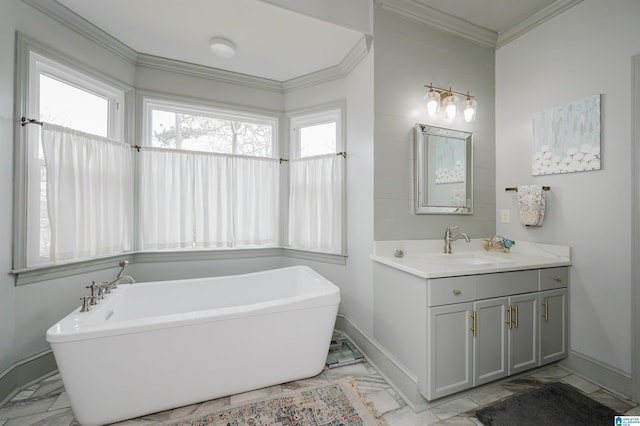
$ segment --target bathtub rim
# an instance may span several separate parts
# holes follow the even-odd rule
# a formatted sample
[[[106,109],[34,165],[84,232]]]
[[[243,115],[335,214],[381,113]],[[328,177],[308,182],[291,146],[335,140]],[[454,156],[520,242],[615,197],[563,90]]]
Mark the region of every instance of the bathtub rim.
[[[127,334],[141,333],[171,328],[184,327],[195,324],[223,321],[290,311],[320,308],[339,305],[340,301],[340,288],[311,268],[304,266],[292,266],[229,276],[211,277],[175,280],[142,282],[130,285],[126,284],[102,304],[85,313],[81,313],[79,307],[51,326],[46,333],[46,339],[51,345],[79,341],[103,338]],[[302,270],[312,275],[314,279],[321,279],[325,291],[230,307],[216,308],[125,320],[113,323],[107,323],[82,327],[88,321],[96,316],[103,314],[108,315],[109,306],[117,302],[119,298],[126,297],[127,290],[135,286],[151,286],[155,284],[171,285],[171,283],[212,278],[222,279],[226,277],[244,277],[294,269]]]

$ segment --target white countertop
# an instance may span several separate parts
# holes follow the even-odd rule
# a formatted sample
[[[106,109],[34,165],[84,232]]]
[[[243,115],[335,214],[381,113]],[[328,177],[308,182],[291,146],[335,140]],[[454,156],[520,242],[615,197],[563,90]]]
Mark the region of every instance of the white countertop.
[[[375,242],[375,252],[369,257],[374,261],[409,273],[424,278],[437,278],[523,270],[545,268],[571,265],[570,248],[566,246],[553,245],[519,241],[512,247],[509,253],[504,253],[494,250],[486,251],[482,243],[483,239],[472,239],[469,244],[462,240],[458,240],[452,243],[453,254],[443,254],[444,240],[423,240],[379,241]],[[397,257],[393,254],[397,248],[404,251],[404,257]]]

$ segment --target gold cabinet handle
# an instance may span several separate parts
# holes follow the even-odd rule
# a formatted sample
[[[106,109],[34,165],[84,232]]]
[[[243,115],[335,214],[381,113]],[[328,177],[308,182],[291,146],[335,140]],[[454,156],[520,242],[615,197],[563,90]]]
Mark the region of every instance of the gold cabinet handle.
[[[543,303],[544,307],[544,313],[541,315],[544,317],[545,321],[548,321],[548,299],[545,299]]]
[[[473,333],[474,338],[477,334],[477,330],[476,325],[477,327],[476,320],[477,318],[476,311],[473,311],[471,314],[472,322],[472,326],[471,330]]]
[[[461,290],[455,289],[453,291],[454,296],[455,295],[459,295],[463,292]]]
[[[560,277],[552,277],[551,279],[556,282],[559,283],[560,283],[564,280]]]
[[[508,316],[506,323],[509,327],[510,330],[512,327],[512,309],[511,305],[509,305],[506,310],[506,312]]]
[[[515,322],[514,324],[516,328],[518,328],[519,320],[518,310],[518,306],[516,303],[515,308]]]

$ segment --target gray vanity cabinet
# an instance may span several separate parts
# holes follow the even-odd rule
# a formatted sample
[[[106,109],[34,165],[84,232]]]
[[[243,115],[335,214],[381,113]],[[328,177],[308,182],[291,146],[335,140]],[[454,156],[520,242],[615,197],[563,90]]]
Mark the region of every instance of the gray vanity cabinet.
[[[374,337],[412,382],[417,383],[419,394],[430,401],[564,358],[567,354],[567,299],[568,267],[534,269],[427,279],[384,265],[376,263],[374,267]]]
[[[538,293],[530,293],[522,295],[510,297],[509,305],[511,317],[510,324],[506,324],[509,330],[509,375],[516,374],[529,369],[539,366],[538,338],[538,301],[539,297]]]
[[[474,307],[474,303],[468,302],[434,307],[428,309],[427,367],[430,381],[420,380],[420,392],[429,399],[434,399],[473,387],[473,322],[472,315]]]
[[[490,382],[508,376],[508,329],[506,325],[509,302],[508,297],[483,300],[474,302],[474,311],[471,315],[475,315],[474,340],[474,384],[478,385]]]

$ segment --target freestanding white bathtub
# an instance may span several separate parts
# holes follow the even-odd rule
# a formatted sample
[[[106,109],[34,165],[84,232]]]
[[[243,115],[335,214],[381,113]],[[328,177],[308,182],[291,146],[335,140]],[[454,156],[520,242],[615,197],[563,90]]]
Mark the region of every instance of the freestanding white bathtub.
[[[74,311],[48,330],[47,335],[76,418],[83,426],[100,425],[224,396],[318,375],[324,367],[340,300],[339,288],[308,267],[291,267],[235,276],[121,285],[89,312]]]

